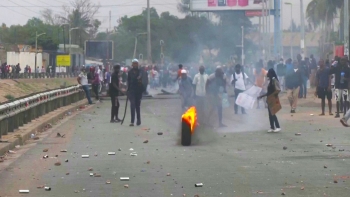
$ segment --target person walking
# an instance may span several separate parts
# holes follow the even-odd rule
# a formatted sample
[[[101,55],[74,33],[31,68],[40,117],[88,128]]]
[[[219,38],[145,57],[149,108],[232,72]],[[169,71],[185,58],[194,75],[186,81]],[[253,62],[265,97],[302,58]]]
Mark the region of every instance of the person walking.
[[[134,126],[135,120],[135,113],[136,111],[137,121],[137,126],[141,125],[141,103],[142,95],[144,91],[144,85],[142,82],[142,78],[143,74],[141,70],[139,68],[139,61],[135,58],[132,62],[132,68],[128,73],[128,77],[127,81],[128,87],[127,92],[130,103],[131,117],[131,122],[129,126]]]
[[[249,78],[248,77],[242,70],[242,68],[240,64],[237,64],[235,67],[235,71],[232,76],[233,79],[231,83],[233,85],[234,89],[235,96],[235,100],[237,100],[239,94],[245,91],[246,89],[245,80]],[[238,112],[238,106],[235,102],[234,106],[234,110],[236,115]],[[245,110],[242,106],[241,109],[242,114],[246,114]]]
[[[264,69],[262,64],[258,63],[257,62],[256,69],[254,71],[255,82],[255,86],[262,88],[260,95],[262,95],[266,94],[267,91],[266,86],[265,80],[267,73],[268,72]],[[257,109],[261,108],[260,107],[260,103],[258,99],[257,104]],[[264,102],[265,103],[265,107],[267,107],[266,103],[266,99]]]
[[[206,92],[209,98],[211,108],[209,111],[209,117],[213,112],[216,107],[218,113],[219,127],[225,127],[227,126],[222,123],[223,114],[222,113],[223,109],[222,102],[222,94],[227,93],[226,88],[226,80],[224,77],[224,73],[221,67],[217,67],[217,68],[214,73],[209,76],[206,85]]]
[[[298,68],[298,61],[294,61],[293,64],[293,68],[287,65],[285,83],[286,81],[287,94],[291,109],[290,113],[296,113],[297,103],[299,94],[300,86],[302,82],[302,76],[300,71]]]
[[[320,115],[320,116],[324,116],[325,114],[325,101],[327,97],[329,110],[329,115],[333,115],[332,112],[332,93],[330,79],[330,68],[326,68],[324,60],[320,60],[319,63],[319,67],[320,67],[316,73],[316,89],[315,96],[316,94],[320,100],[321,98],[321,108],[322,112]]]
[[[92,102],[90,93],[88,80],[87,75],[86,69],[84,66],[81,70],[81,72],[78,77],[77,80],[80,85],[82,85],[82,88],[84,91],[89,104],[93,104]]]
[[[272,68],[268,70],[267,77],[269,80],[269,84],[267,89],[267,93],[258,97],[258,99],[260,99],[264,97],[267,97],[274,94],[275,94],[277,97],[279,92],[276,92],[276,84],[278,84],[279,83],[278,78],[274,70]],[[269,133],[274,132],[280,132],[281,130],[281,128],[277,117],[276,114],[272,114],[270,108],[271,106],[268,107],[269,120],[270,124],[270,128],[268,131]]]
[[[336,107],[336,113],[335,118],[339,118],[340,117],[339,112],[340,114],[340,106],[343,106],[343,112],[346,113],[348,107],[349,93],[348,94],[349,85],[350,71],[348,65],[348,60],[345,57],[341,58],[339,63],[336,66],[331,68],[329,75],[335,74],[335,87]],[[331,81],[331,76],[329,76],[329,77]]]
[[[204,66],[200,66],[199,69],[199,73],[198,73],[194,76],[193,83],[193,87],[195,94],[196,105],[198,110],[203,111],[205,108],[205,101],[206,91],[205,87],[208,79],[208,75],[205,73],[205,69]]]
[[[119,93],[119,92],[124,93],[125,93],[124,90],[121,89],[119,85],[120,83],[120,65],[115,65],[113,68],[113,72],[111,76],[111,81],[109,85],[109,94],[111,98],[111,105],[112,103],[111,110],[111,118],[110,122],[113,123],[118,123],[121,121],[118,116],[120,104],[118,99]]]

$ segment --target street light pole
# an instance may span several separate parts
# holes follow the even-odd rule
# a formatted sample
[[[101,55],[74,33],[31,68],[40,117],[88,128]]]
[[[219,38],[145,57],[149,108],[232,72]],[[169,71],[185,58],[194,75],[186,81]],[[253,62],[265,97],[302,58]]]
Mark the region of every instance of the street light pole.
[[[65,24],[61,24],[60,27],[62,27],[63,33],[64,48],[64,53],[66,53],[66,45],[65,32],[64,25],[70,25],[67,23],[63,23]]]
[[[37,41],[39,36],[44,35],[47,33],[43,33],[38,35],[36,31],[36,35],[35,50],[36,48],[35,53],[35,78],[37,78],[37,56],[38,50]]]
[[[147,54],[148,64],[152,64],[151,46],[151,36],[150,19],[150,0],[147,0],[147,33],[148,37],[147,42]]]
[[[244,26],[241,26],[242,32],[242,48],[241,46],[242,50],[242,54],[241,56],[242,62],[242,66],[244,66],[245,55],[244,52]]]
[[[291,36],[290,45],[291,53],[291,57],[293,60],[293,39],[292,41],[293,37],[293,4],[291,3],[285,3],[286,5],[290,5],[291,9],[291,28],[290,26]]]
[[[300,0],[300,4],[301,20],[301,50],[303,61],[306,55],[305,44],[305,24],[304,11],[303,0]],[[348,9],[347,7],[346,9]]]
[[[74,30],[79,29],[79,27],[74,27],[76,28],[71,28],[69,31],[69,54],[71,54],[71,50],[72,40],[71,31]]]
[[[136,53],[138,41],[138,36],[141,35],[145,35],[149,33],[145,32],[143,33],[138,33],[135,37],[135,44],[133,58],[134,60],[136,57]]]
[[[349,56],[349,0],[345,0],[344,3],[344,55]]]

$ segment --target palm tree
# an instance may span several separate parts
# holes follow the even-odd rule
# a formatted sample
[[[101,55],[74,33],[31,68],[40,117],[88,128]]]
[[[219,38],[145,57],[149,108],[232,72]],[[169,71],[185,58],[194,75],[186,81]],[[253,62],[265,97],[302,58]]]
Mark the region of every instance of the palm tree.
[[[313,0],[308,4],[306,12],[306,19],[307,19],[309,23],[309,27],[313,28],[311,29],[316,29],[321,28],[322,30],[323,36],[322,34],[323,39],[321,44],[322,50],[323,53],[324,51],[324,46],[326,42],[330,41],[331,34],[334,30],[334,19],[337,18],[338,14],[341,10],[343,6],[344,1],[342,0]]]

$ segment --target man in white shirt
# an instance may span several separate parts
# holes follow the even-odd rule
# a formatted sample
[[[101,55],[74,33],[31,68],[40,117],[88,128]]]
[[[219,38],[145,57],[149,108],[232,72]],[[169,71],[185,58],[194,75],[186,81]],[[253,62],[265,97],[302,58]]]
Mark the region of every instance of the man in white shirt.
[[[199,69],[199,73],[198,73],[194,76],[193,83],[196,100],[197,110],[204,112],[205,106],[206,87],[207,79],[208,81],[208,76],[205,72],[205,70],[204,66],[200,66]],[[200,114],[205,114],[203,113],[197,113]]]
[[[78,77],[77,80],[80,85],[82,85],[82,87],[85,93],[88,100],[89,104],[93,104],[91,98],[88,82],[86,68],[84,67],[82,67],[81,72]]]
[[[242,73],[242,68],[240,64],[237,64],[235,67],[235,71],[232,76],[233,81],[230,83],[234,86],[235,100],[237,100],[238,96],[238,95],[246,90],[245,81],[248,77],[243,71]],[[234,106],[235,114],[239,113],[238,112],[238,106],[235,102]],[[242,114],[246,114],[245,110],[242,106],[241,108]]]

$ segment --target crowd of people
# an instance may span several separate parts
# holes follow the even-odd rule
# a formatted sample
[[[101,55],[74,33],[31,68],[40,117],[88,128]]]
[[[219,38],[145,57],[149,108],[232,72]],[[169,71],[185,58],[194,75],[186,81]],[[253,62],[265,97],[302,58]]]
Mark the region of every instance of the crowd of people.
[[[239,64],[226,66],[220,65],[215,67],[193,66],[186,67],[180,64],[177,68],[172,65],[166,66],[140,66],[137,59],[133,60],[131,67],[117,65],[113,67],[113,72],[106,71],[100,66],[87,69],[83,67],[82,72],[79,76],[78,80],[83,86],[90,104],[92,104],[91,96],[86,85],[91,84],[96,100],[100,100],[99,93],[101,86],[106,85],[112,100],[111,118],[111,122],[120,122],[121,120],[118,115],[120,105],[118,99],[118,95],[125,94],[129,97],[131,112],[132,116],[130,126],[134,126],[136,115],[136,124],[141,125],[140,108],[142,95],[147,94],[147,89],[148,85],[151,89],[163,88],[177,84],[180,86],[178,92],[181,97],[183,111],[192,105],[196,105],[199,111],[209,106],[211,113],[204,113],[198,112],[199,116],[204,116],[213,114],[213,110],[217,110],[219,127],[225,127],[222,121],[222,113],[224,106],[225,108],[223,99],[227,99],[227,88],[232,88],[235,100],[251,86],[253,85],[262,89],[257,100],[257,108],[261,108],[261,99],[263,102],[263,106],[268,109],[271,128],[267,131],[272,132],[277,132],[282,131],[277,118],[276,113],[271,113],[270,109],[265,98],[272,94],[278,95],[276,88],[276,83],[280,91],[286,93],[289,101],[290,109],[290,113],[297,113],[298,99],[305,99],[308,95],[308,88],[315,88],[315,93],[313,94],[321,100],[321,111],[320,116],[325,116],[326,98],[328,102],[328,114],[333,116],[332,109],[332,104],[333,94],[336,101],[335,117],[339,118],[341,113],[344,114],[340,121],[345,126],[350,126],[346,123],[350,117],[349,103],[350,75],[349,61],[347,57],[336,57],[332,60],[325,60],[321,59],[317,62],[313,55],[309,57],[303,58],[299,54],[295,60],[291,59],[275,61],[271,60],[265,63],[261,60],[253,64],[244,66]],[[234,106],[235,115],[239,113],[246,114],[244,107],[238,106],[235,101]],[[208,117],[199,117],[205,124]]]

